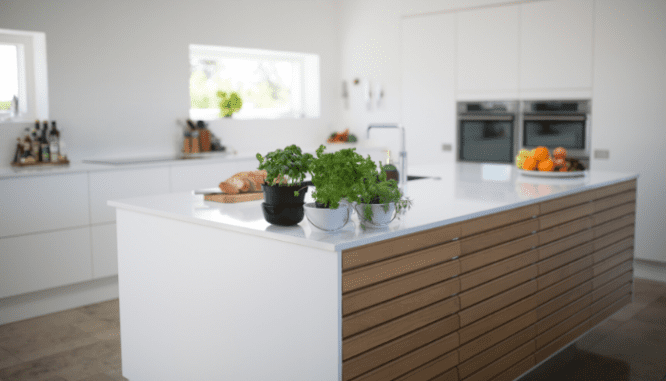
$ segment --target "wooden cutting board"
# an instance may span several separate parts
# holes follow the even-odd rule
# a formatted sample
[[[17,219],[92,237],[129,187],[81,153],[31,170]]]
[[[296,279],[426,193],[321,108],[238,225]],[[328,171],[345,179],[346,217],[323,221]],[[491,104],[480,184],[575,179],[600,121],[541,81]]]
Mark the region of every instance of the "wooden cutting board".
[[[263,192],[252,192],[236,194],[214,193],[204,193],[204,201],[211,201],[223,203],[236,203],[249,201],[262,200],[263,198]]]

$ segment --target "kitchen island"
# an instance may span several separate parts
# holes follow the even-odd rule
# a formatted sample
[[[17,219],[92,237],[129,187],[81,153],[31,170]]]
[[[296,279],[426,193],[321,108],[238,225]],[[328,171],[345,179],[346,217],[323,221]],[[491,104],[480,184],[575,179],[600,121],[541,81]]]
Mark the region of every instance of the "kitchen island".
[[[441,177],[408,182],[404,192],[415,201],[412,209],[385,229],[360,229],[357,217],[339,233],[326,233],[311,227],[306,220],[293,227],[273,226],[264,221],[259,201],[236,204],[218,204],[188,192],[112,201],[108,204],[117,208],[118,260],[123,373],[130,381],[159,380],[512,380],[557,352],[631,301],[633,245],[637,175],[594,171],[578,179],[546,179],[522,176],[509,165],[459,164],[412,167],[409,174]]]

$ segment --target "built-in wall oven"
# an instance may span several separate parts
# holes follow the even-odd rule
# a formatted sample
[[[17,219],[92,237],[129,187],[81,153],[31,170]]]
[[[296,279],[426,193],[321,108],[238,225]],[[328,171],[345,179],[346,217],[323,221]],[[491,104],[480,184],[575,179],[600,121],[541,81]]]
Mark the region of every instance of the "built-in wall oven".
[[[482,102],[458,102],[457,109],[459,147],[458,154],[458,161],[486,162],[509,163],[513,162],[518,146],[517,141],[519,109],[519,101],[484,101]]]
[[[564,147],[567,151],[567,156],[578,159],[585,164],[589,164],[590,150],[590,100],[577,100],[575,101],[523,101],[522,108],[522,126],[519,137],[521,148],[531,149],[541,145],[549,148]]]

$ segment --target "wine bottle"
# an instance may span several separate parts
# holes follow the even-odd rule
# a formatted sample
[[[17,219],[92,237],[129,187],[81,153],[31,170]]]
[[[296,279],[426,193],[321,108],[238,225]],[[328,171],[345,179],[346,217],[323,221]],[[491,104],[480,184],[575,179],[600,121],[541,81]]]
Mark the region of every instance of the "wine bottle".
[[[39,141],[40,143],[40,154],[39,161],[45,163],[50,162],[49,149],[49,145],[47,135],[48,125],[48,121],[43,121],[43,127]]]
[[[40,121],[36,119],[35,124],[35,125],[31,132],[31,137],[32,145],[30,149],[31,155],[36,159],[34,160],[39,160],[40,154],[41,149],[39,141],[40,125]]]
[[[59,161],[59,133],[56,126],[56,121],[52,121],[52,127],[49,136],[48,140],[49,144],[49,149],[50,161],[54,163]]]

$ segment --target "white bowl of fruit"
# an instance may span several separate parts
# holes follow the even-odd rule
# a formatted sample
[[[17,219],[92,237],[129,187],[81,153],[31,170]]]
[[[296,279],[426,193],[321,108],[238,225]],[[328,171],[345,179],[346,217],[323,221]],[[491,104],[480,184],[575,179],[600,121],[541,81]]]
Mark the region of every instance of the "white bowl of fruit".
[[[577,177],[584,176],[586,172],[584,167],[578,159],[568,158],[566,149],[562,147],[558,147],[553,150],[551,154],[547,147],[540,146],[531,150],[523,149],[519,152],[515,159],[516,166],[521,174],[528,176],[555,177]]]

